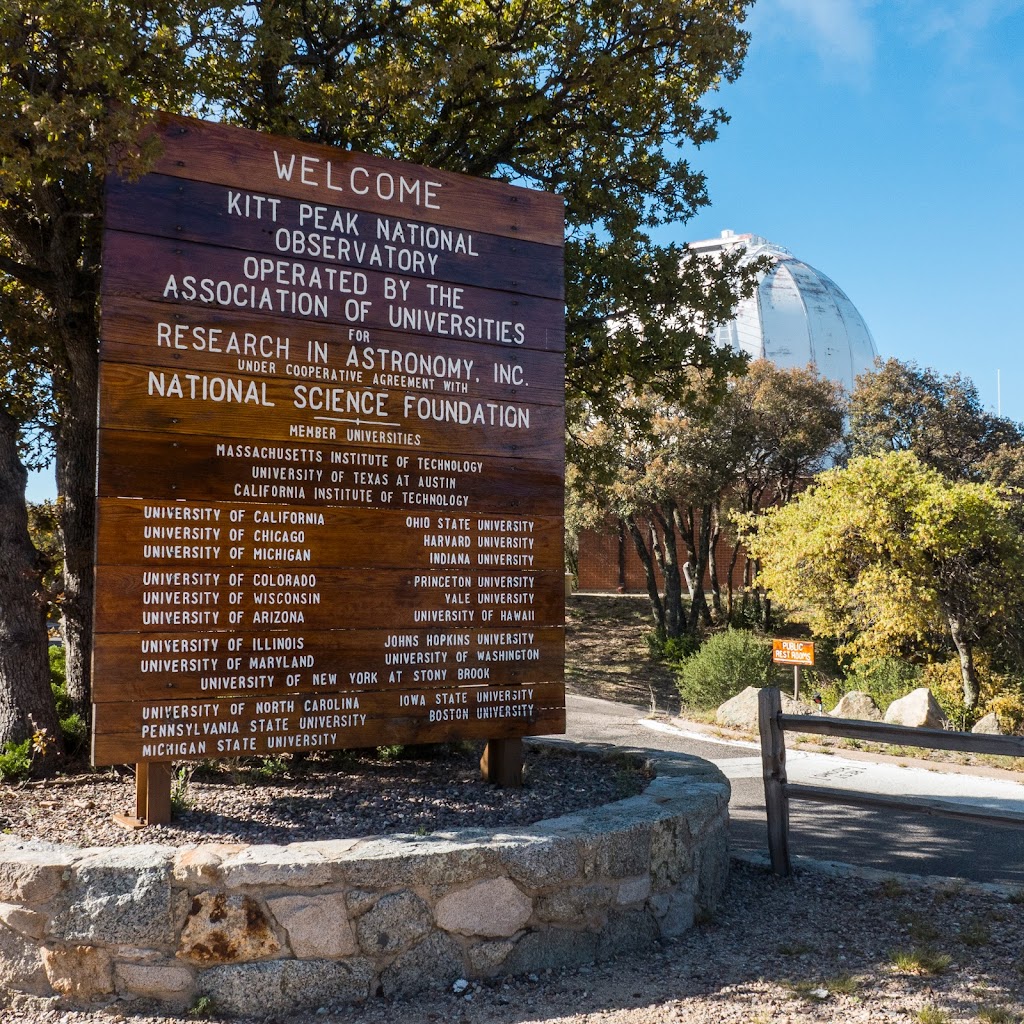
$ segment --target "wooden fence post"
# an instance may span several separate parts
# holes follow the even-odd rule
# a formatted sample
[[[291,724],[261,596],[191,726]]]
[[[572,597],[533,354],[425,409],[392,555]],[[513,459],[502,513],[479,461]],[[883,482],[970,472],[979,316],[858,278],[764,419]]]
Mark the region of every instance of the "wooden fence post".
[[[759,728],[760,734],[770,859],[774,873],[785,878],[793,872],[789,849],[789,810],[786,792],[785,746],[784,735],[778,720],[781,710],[781,695],[778,687],[769,687],[759,690]]]

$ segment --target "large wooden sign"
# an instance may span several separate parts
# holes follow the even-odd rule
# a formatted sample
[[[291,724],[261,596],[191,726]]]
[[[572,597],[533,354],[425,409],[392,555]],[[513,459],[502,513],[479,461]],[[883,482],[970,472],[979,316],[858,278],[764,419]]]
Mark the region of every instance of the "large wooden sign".
[[[162,116],[156,125],[163,149],[153,172],[137,182],[108,181],[102,312],[93,732],[93,763],[151,762],[468,738],[495,739],[564,731],[563,633],[564,325],[561,200],[546,194],[189,119]]]

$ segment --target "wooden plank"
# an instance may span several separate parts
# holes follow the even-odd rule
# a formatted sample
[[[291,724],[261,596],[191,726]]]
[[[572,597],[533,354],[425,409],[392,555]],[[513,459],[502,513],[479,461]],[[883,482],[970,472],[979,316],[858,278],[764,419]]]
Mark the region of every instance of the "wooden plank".
[[[436,743],[458,738],[481,739],[564,733],[565,715],[563,707],[544,707],[531,700],[528,687],[504,700],[492,700],[465,692],[466,702],[444,707],[399,705],[398,694],[368,694],[355,702],[336,697],[337,710],[331,709],[331,697],[306,699],[320,703],[317,710],[304,710],[304,699],[210,701],[191,708],[164,702],[149,704],[100,704],[94,708],[93,758],[96,765],[155,760],[193,760],[224,756],[248,756],[300,751],[368,747],[396,743]]]
[[[784,714],[779,719],[782,729],[801,733],[829,735],[881,743],[965,752],[995,754],[1019,757],[1024,755],[1024,737],[976,734],[847,719],[839,719],[828,716],[807,716]]]
[[[159,173],[237,187],[241,181],[255,193],[285,196],[316,203],[342,202],[347,206],[391,216],[426,219],[433,223],[484,230],[494,234],[559,246],[564,239],[564,203],[558,196],[501,183],[275,136],[210,122],[162,114],[154,117],[154,132],[161,138],[162,150],[153,169]],[[388,199],[389,184],[395,189]],[[418,183],[417,195],[411,190]]]
[[[336,628],[341,621],[348,629],[376,628],[384,624],[395,630],[439,626],[522,628],[528,626],[561,625],[564,621],[564,574],[560,572],[510,572],[378,570],[316,570],[309,565],[282,563],[279,569],[267,570],[291,578],[292,586],[240,589],[230,585],[229,574],[199,567],[179,581],[165,586],[162,581],[176,572],[138,567],[97,566],[96,583],[108,597],[95,609],[94,628],[97,633],[132,631],[163,632],[183,626],[191,630],[290,628],[298,625],[317,630]]]
[[[409,484],[400,488],[375,488],[373,507],[401,509],[435,521],[438,516],[482,513],[562,516],[564,505],[561,451],[542,452],[527,460],[493,455],[465,457],[446,452],[378,446],[368,452],[360,442],[347,445],[318,440],[292,439],[283,444],[230,435],[163,434],[133,429],[101,429],[99,441],[101,456],[98,472],[98,493],[101,497],[126,496],[204,501],[286,502],[293,507],[366,507],[364,489],[332,478],[332,473],[357,468],[375,468],[392,474],[409,471]],[[324,479],[308,482],[288,480],[288,471],[297,467],[316,467],[324,469]],[[444,489],[422,482],[440,476],[451,482]]]
[[[564,303],[559,300],[466,286],[449,285],[411,277],[319,264],[309,260],[259,255],[208,245],[112,231],[105,233],[102,301],[117,297],[178,305],[191,311],[186,315],[199,319],[207,308],[281,316],[299,323],[336,324],[346,328],[389,329],[408,334],[477,342],[496,342],[553,352],[564,351]]]
[[[779,717],[781,710],[781,694],[777,687],[770,687],[759,690],[759,724],[766,808],[769,852],[774,874],[787,878],[793,872],[789,846],[789,810],[788,805],[784,734],[779,725]]]
[[[441,567],[563,571],[563,528],[561,519],[517,516],[497,518],[474,515],[411,517],[400,511],[360,508],[303,509],[295,506],[151,501],[140,499],[102,499],[98,502],[99,538],[95,560],[101,565],[178,566],[196,561],[187,552],[199,542],[212,549],[201,562],[204,568],[267,570],[259,551],[284,544],[300,553],[297,557],[318,568],[359,567],[431,569]],[[380,470],[365,470],[352,484],[379,486],[390,478]],[[244,584],[250,583],[252,574],[247,572]]]
[[[507,788],[520,788],[523,783],[523,746],[521,738],[488,740],[479,763],[485,782]]]
[[[297,326],[294,320],[218,310],[201,310],[197,321],[176,308],[164,304],[111,297],[103,305],[101,360],[222,373],[238,373],[335,385],[382,388],[544,404],[564,403],[564,361],[561,354],[507,345],[412,336],[386,330],[367,331],[308,323]]]
[[[132,185],[109,181],[103,281],[94,727],[95,763],[120,763],[478,737],[497,742],[564,729],[562,539],[564,334],[562,203],[556,197],[205,123],[164,117],[160,172]]]
[[[911,812],[1020,828],[1024,827],[1024,802],[1020,813],[1015,814],[983,809],[959,809],[941,801],[911,796],[895,797],[824,787],[809,786],[802,784],[786,784],[786,794],[788,798],[802,799],[814,802],[860,806],[905,812]]]
[[[270,254],[311,259],[348,266],[563,300],[563,246],[433,225],[429,217],[395,218],[355,209],[283,197],[258,201],[249,191],[152,173],[131,184],[111,176],[107,183],[105,228]]]
[[[101,388],[107,397],[100,410],[101,428],[147,430],[168,434],[202,434],[276,441],[317,438],[370,448],[393,447],[477,455],[561,459],[564,443],[564,415],[559,407],[476,401],[458,397],[407,394],[379,389],[263,379],[238,374],[222,375],[169,370],[157,367],[107,363],[101,366]]]
[[[430,630],[348,629],[310,630],[297,626],[290,630],[200,632],[193,630],[141,634],[133,632],[97,634],[93,657],[93,702],[126,702],[160,698],[203,698],[241,694],[318,693],[372,688],[437,690],[459,685],[517,686],[562,680],[564,673],[564,627],[558,626],[461,630],[441,627]]]

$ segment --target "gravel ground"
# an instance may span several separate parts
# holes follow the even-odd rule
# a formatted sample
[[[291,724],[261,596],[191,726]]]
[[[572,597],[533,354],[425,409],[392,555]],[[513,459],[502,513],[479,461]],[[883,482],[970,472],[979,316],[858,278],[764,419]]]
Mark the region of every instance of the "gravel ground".
[[[457,995],[448,988],[405,1001],[378,999],[354,1008],[323,1007],[315,1013],[244,1019],[262,1024],[413,1024],[451,1021],[460,1024],[676,1024],[759,1024],[833,1022],[852,1024],[935,1024],[982,1021],[991,1024],[1019,1024],[1024,1014],[1024,903],[1017,894],[999,895],[956,886],[928,888],[802,872],[793,880],[778,880],[756,867],[734,864],[729,889],[714,916],[683,938],[651,952],[591,968],[500,980]],[[89,1015],[23,1005],[0,1013],[1,1024],[115,1024],[185,1024],[198,1016],[150,1016],[136,1008],[113,1005]],[[222,1021],[213,1009],[205,1015],[207,1020]]]
[[[500,789],[483,782],[478,764],[482,748],[467,744],[436,748],[429,755],[382,758],[373,752],[352,752],[305,759],[267,758],[245,762],[223,762],[217,767],[179,767],[172,791],[176,811],[171,824],[130,831],[112,821],[111,814],[131,812],[134,806],[134,774],[130,769],[70,775],[56,780],[0,786],[0,830],[26,838],[88,846],[143,844],[246,843],[285,844],[290,842],[359,837],[391,832],[422,833],[472,827],[483,828],[523,825],[635,795],[647,784],[638,765],[527,745],[522,789]]]

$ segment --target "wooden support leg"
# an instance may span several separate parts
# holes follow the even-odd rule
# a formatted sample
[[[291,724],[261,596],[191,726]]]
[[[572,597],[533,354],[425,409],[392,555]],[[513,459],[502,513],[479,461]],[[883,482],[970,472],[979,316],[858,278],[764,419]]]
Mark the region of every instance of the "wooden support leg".
[[[517,737],[511,739],[489,740],[486,745],[480,763],[480,767],[485,781],[505,788],[517,788],[522,786],[523,774],[523,747],[521,738]]]
[[[130,829],[138,829],[148,825],[169,823],[171,819],[171,797],[172,765],[169,761],[136,764],[136,800],[135,815],[116,814],[112,816],[115,823]]]
[[[777,875],[785,877],[792,873],[792,865],[789,851],[789,810],[786,792],[785,745],[783,732],[778,723],[778,716],[781,712],[781,694],[777,687],[770,687],[759,690],[759,721],[767,822],[769,852],[773,871]]]

